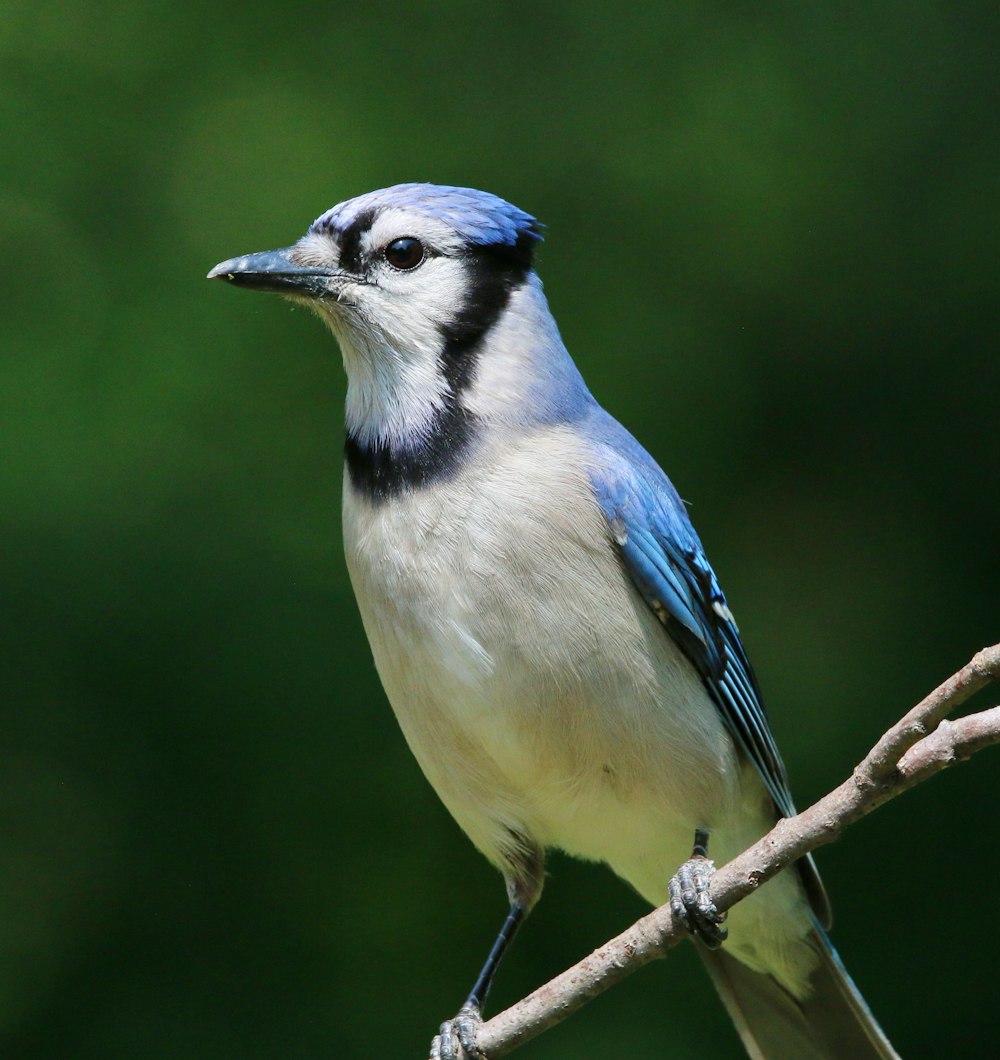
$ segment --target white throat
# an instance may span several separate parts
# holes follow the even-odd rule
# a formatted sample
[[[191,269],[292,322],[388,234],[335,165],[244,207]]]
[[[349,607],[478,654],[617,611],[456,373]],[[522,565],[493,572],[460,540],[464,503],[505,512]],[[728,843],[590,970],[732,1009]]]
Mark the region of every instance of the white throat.
[[[437,343],[418,344],[404,353],[386,334],[370,329],[360,331],[331,316],[329,321],[340,346],[348,382],[345,406],[345,419],[348,433],[363,445],[381,445],[394,449],[415,447],[430,434],[437,414],[444,408],[449,396],[448,387],[439,367]]]

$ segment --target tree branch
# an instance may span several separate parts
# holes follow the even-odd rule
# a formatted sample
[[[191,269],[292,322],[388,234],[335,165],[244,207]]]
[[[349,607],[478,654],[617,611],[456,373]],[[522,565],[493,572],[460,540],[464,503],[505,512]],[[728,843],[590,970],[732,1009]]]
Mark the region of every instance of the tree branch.
[[[1000,643],[982,651],[911,710],[879,740],[849,778],[836,789],[794,817],[779,821],[769,834],[717,871],[711,882],[711,896],[720,910],[727,910],[805,854],[840,837],[844,829],[890,799],[983,748],[1000,742],[1000,706],[950,722],[945,717],[983,686],[1000,678]],[[500,1058],[571,1015],[595,997],[656,958],[665,956],[687,934],[683,925],[674,919],[668,904],[647,915],[569,969],[482,1026],[477,1044],[486,1058]]]

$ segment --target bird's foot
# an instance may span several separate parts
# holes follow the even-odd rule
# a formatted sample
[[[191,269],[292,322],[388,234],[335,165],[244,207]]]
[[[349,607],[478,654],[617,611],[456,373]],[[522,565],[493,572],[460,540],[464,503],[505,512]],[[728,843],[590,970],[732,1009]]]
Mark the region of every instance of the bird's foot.
[[[478,1005],[466,1003],[455,1018],[442,1024],[439,1033],[431,1043],[430,1060],[485,1060],[477,1044],[479,1029],[482,1023],[482,1018]]]
[[[670,880],[668,885],[670,905],[673,914],[682,921],[689,932],[698,938],[711,949],[718,949],[728,936],[728,931],[723,925],[727,914],[718,910],[709,892],[710,881],[716,870],[713,862],[708,858],[696,839],[695,852],[690,860],[684,863]]]

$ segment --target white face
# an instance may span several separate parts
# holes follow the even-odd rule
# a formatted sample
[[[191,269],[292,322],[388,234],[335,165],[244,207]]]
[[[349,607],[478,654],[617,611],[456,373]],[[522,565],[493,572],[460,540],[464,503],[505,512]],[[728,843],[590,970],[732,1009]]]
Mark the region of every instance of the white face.
[[[419,437],[450,395],[440,364],[447,328],[455,322],[469,292],[471,277],[460,240],[448,225],[417,210],[392,208],[381,211],[370,228],[349,239],[326,233],[309,233],[293,249],[290,256],[301,265],[332,271],[329,297],[301,299],[328,323],[339,341],[348,378],[347,414],[348,428],[364,441]]]
[[[442,342],[441,329],[452,321],[466,294],[468,280],[461,254],[463,247],[449,227],[416,211],[395,209],[382,212],[370,230],[363,232],[353,248],[342,247],[334,234],[308,234],[295,247],[291,256],[302,264],[330,269],[338,273],[338,281],[333,288],[337,299],[320,299],[313,308],[330,317],[334,329],[381,334],[399,351],[418,353],[433,345],[436,352]]]

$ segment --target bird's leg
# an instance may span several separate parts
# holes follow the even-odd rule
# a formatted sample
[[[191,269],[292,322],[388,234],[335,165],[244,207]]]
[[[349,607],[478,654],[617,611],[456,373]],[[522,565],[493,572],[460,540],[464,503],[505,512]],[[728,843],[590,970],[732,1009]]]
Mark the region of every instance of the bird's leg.
[[[463,1006],[454,1018],[443,1023],[431,1046],[430,1060],[479,1060],[483,1056],[477,1045],[478,1030],[482,1022],[482,1010],[500,963],[520,925],[536,901],[541,891],[543,876],[543,854],[522,836],[518,836],[518,864],[506,878],[510,905],[507,916],[480,972]]]
[[[482,1020],[482,1009],[502,958],[527,912],[525,906],[517,901],[513,901],[498,935],[468,997],[457,1015],[443,1024],[432,1045],[431,1060],[474,1060],[482,1056],[475,1043]],[[456,1044],[461,1046],[461,1053],[456,1048]]]
[[[718,949],[729,934],[723,924],[727,915],[718,911],[709,892],[710,881],[715,871],[714,863],[707,857],[708,831],[696,829],[691,858],[681,866],[670,880],[668,885],[671,910],[684,924],[688,930],[711,949]]]

